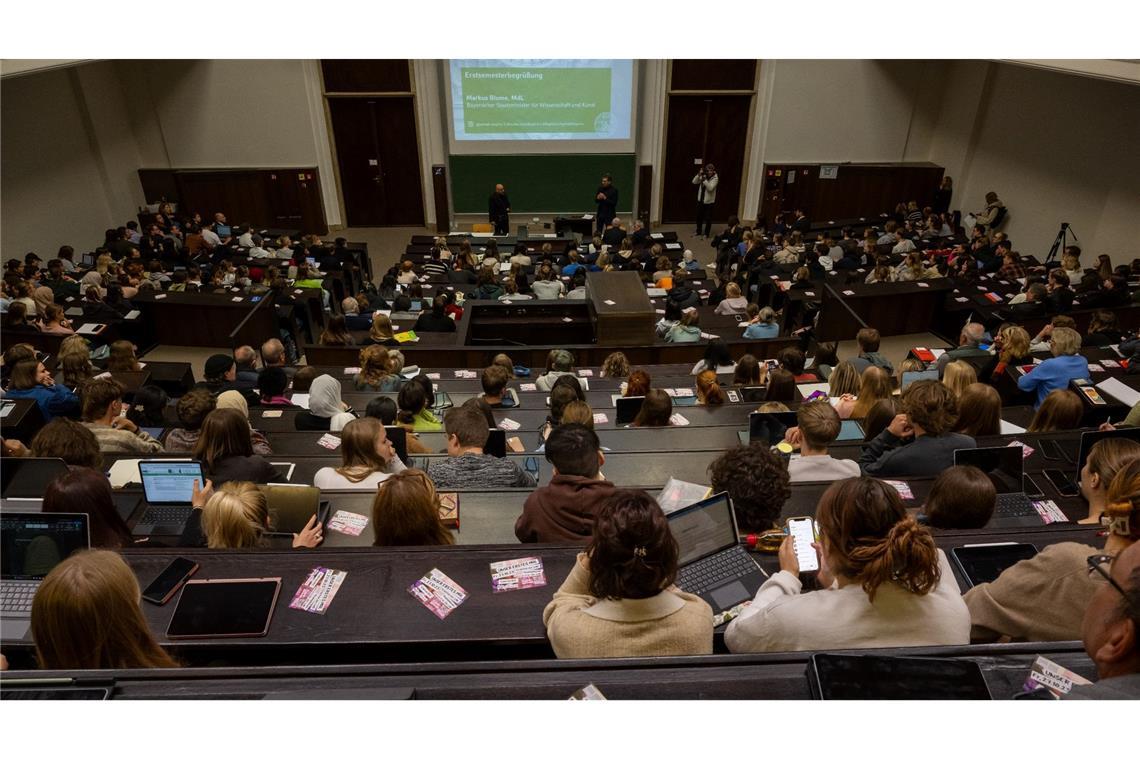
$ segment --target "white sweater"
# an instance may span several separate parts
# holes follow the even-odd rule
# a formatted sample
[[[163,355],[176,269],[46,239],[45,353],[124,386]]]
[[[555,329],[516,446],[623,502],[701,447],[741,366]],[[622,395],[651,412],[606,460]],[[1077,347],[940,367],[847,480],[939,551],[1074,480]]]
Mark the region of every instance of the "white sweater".
[[[798,578],[785,571],[778,572],[762,585],[753,601],[725,630],[725,641],[731,652],[794,651],[884,647],[925,646],[969,644],[971,617],[944,552],[938,549],[941,579],[936,589],[925,595],[913,594],[891,582],[879,586],[873,604],[858,583],[800,594],[801,585]]]

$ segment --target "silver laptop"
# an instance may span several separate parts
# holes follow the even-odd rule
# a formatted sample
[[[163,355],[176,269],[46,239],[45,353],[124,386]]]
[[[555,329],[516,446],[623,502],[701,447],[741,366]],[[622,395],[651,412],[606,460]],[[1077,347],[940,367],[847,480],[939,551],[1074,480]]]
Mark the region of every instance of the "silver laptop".
[[[704,599],[718,613],[753,597],[767,576],[745,549],[739,544],[739,535],[733,507],[727,493],[723,492],[668,514],[670,528],[679,546],[677,586]]]
[[[20,640],[28,633],[33,598],[43,579],[56,565],[76,551],[90,548],[89,519],[87,513],[0,512],[0,620],[0,638],[7,640]]]

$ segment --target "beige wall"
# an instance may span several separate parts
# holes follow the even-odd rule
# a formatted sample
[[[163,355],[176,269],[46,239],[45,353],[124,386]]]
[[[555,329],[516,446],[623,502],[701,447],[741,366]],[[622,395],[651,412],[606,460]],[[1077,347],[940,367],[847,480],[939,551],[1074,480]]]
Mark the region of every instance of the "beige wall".
[[[138,160],[131,133],[122,116],[124,109],[116,87],[106,88],[106,79],[114,74],[109,63],[94,63],[81,66],[4,79],[0,99],[3,106],[0,127],[0,190],[3,194],[0,209],[0,238],[5,259],[33,250],[48,258],[64,243],[88,250],[102,242],[104,229],[125,223],[142,200],[136,176],[132,176]],[[89,86],[103,91],[98,95],[84,89]]]

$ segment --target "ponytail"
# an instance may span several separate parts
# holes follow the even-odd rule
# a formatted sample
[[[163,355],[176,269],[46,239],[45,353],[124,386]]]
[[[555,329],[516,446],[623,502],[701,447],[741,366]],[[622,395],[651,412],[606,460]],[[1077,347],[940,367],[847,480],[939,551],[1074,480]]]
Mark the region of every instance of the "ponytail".
[[[847,555],[847,564],[861,582],[862,587],[872,602],[879,586],[887,581],[894,581],[911,593],[923,595],[933,590],[940,580],[940,569],[935,542],[929,530],[921,526],[911,516],[894,524],[884,538],[876,540],[863,540]]]

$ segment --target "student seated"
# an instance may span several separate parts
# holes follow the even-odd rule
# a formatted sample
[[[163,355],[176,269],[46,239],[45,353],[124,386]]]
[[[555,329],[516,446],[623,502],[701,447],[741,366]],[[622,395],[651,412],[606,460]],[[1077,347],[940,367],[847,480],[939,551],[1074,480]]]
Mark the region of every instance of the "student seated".
[[[249,424],[239,411],[231,408],[218,408],[208,414],[203,423],[200,435],[192,451],[192,456],[200,461],[207,476],[218,486],[231,480],[240,480],[261,483],[283,482],[284,478],[271,464],[260,455],[254,453]]]
[[[671,424],[672,410],[672,399],[665,391],[658,389],[650,389],[645,392],[643,403],[640,410],[629,427],[650,427],[667,426]]]
[[[396,362],[392,354],[397,352],[390,352],[383,346],[374,344],[362,348],[358,358],[360,370],[353,378],[354,388],[358,391],[389,392],[397,392],[404,382],[400,375],[394,371]]]
[[[1072,430],[1079,427],[1084,415],[1084,403],[1076,393],[1068,389],[1060,389],[1049,392],[1035,413],[1028,427],[1026,432],[1037,433]],[[1124,424],[1129,424],[1126,419]]]
[[[867,368],[874,366],[885,370],[888,375],[893,374],[894,370],[890,361],[879,352],[881,337],[877,329],[868,327],[860,329],[855,337],[860,350],[858,357],[850,360],[861,375]]]
[[[759,533],[773,528],[778,520],[784,504],[791,495],[790,480],[784,459],[760,442],[745,446],[738,446],[727,450],[708,466],[707,471],[713,492],[726,491],[731,499],[739,529],[745,533]]]
[[[42,511],[46,513],[69,513],[79,511],[87,512],[89,519],[90,542],[93,548],[116,550],[133,544],[131,532],[124,520],[117,511],[110,482],[102,472],[88,467],[74,467],[48,484],[43,496]]]
[[[257,375],[256,386],[260,399],[259,404],[263,406],[287,408],[296,408],[294,404],[284,395],[289,383],[288,377],[284,370],[279,367],[271,367],[263,370]]]
[[[805,369],[806,357],[802,350],[790,347],[781,350],[777,356],[780,367],[788,371],[793,375],[795,383],[809,383],[818,382],[820,379],[816,373]]]
[[[1140,544],[1134,544],[1114,557],[1102,556],[1090,560],[1090,571],[1103,581],[1093,593],[1085,610],[1081,630],[1085,651],[1095,664],[1099,681],[1090,685],[1076,685],[1063,699],[1140,699]]]
[[[550,392],[555,381],[562,376],[567,375],[573,376],[574,358],[572,353],[563,349],[553,349],[548,354],[546,371],[536,379],[536,386],[538,390]]]
[[[778,337],[780,328],[776,320],[776,313],[769,305],[759,309],[749,322],[743,333],[744,339],[768,339]]]
[[[323,490],[367,489],[373,490],[390,475],[403,470],[405,466],[397,455],[381,421],[370,416],[352,420],[342,429],[340,451],[343,464],[339,467],[323,467],[315,473],[313,485]]]
[[[124,386],[109,377],[90,380],[83,388],[83,424],[96,436],[101,452],[115,454],[122,453],[151,454],[163,450],[163,445],[122,414],[123,408],[122,395]]]
[[[791,482],[813,482],[830,481],[859,476],[860,472],[858,461],[843,459],[835,459],[828,454],[828,447],[838,436],[842,427],[842,421],[831,403],[826,400],[818,400],[800,406],[797,412],[797,426],[788,429],[785,433],[785,441],[800,451],[800,456],[788,462],[788,472]]]
[[[565,423],[554,428],[545,443],[544,455],[553,466],[553,475],[549,484],[536,489],[527,498],[521,514],[515,523],[515,535],[522,543],[584,542],[590,538],[597,513],[603,504],[613,495],[615,486],[602,475],[601,469],[605,461],[597,434],[583,424]]]
[[[950,390],[942,382],[927,380],[913,383],[901,397],[901,410],[884,430],[867,444],[860,458],[860,463],[865,474],[880,477],[912,477],[935,476],[954,464],[954,451],[958,449],[973,448],[977,445],[972,437],[949,431],[957,417],[957,404]]]
[[[572,570],[543,612],[543,621],[554,652],[558,658],[583,658],[712,654],[713,612],[705,601],[674,586],[678,565],[678,545],[658,504],[642,490],[616,490],[598,513],[588,548],[579,555]]]
[[[695,307],[687,311],[684,311],[679,322],[673,325],[664,336],[664,340],[671,343],[690,342],[698,342],[701,337],[699,314]]]
[[[1059,327],[1053,329],[1049,341],[1050,349],[1054,358],[1047,359],[1017,380],[1018,388],[1023,391],[1036,393],[1035,407],[1040,407],[1049,393],[1054,390],[1067,388],[1071,380],[1077,379],[1090,380],[1088,360],[1077,353],[1081,347],[1081,336],[1077,331],[1069,328]]]
[[[483,391],[483,400],[492,408],[513,408],[519,403],[514,391],[506,386],[514,375],[499,365],[492,364],[481,373],[481,384]]]
[[[710,406],[723,405],[726,401],[726,396],[718,381],[717,373],[708,368],[697,375],[694,388],[696,400],[699,405]]]
[[[338,432],[350,421],[355,418],[341,399],[341,383],[331,376],[322,374],[314,379],[309,390],[309,403],[307,409],[294,415],[294,428],[299,431],[325,431]]]
[[[30,456],[61,459],[72,468],[91,468],[103,473],[103,459],[95,435],[80,423],[66,418],[57,418],[41,428],[33,437],[30,444]]]
[[[727,315],[744,314],[748,304],[747,299],[742,296],[740,286],[734,282],[729,282],[725,288],[725,297],[717,306],[714,313],[720,315]]]
[[[1084,465],[1079,473],[1079,485],[1082,497],[1088,502],[1089,510],[1088,516],[1078,521],[1082,524],[1099,525],[1108,503],[1107,492],[1110,484],[1118,472],[1131,460],[1140,458],[1140,443],[1126,438],[1109,438],[1097,442],[1090,448]]]
[[[995,436],[1001,434],[1001,421],[1002,405],[1000,395],[994,387],[985,383],[975,382],[965,386],[957,396],[957,403],[959,414],[953,428],[954,432],[972,437]],[[954,362],[948,368],[946,377],[950,377]]]
[[[34,359],[19,361],[11,371],[8,385],[4,393],[5,399],[18,399],[29,398],[35,400],[46,423],[58,416],[67,417],[78,417],[80,410],[80,401],[78,396],[65,386],[55,384],[51,374],[42,363]]]
[[[451,333],[456,331],[456,322],[446,314],[447,299],[443,296],[439,295],[433,299],[430,311],[426,311],[419,316],[413,328],[414,332],[444,332]]]
[[[1140,538],[1140,459],[1132,459],[1117,472],[1108,487],[1102,522],[1107,528],[1107,537],[1101,547],[1072,541],[1054,543],[1042,548],[1038,554],[1007,569],[992,583],[981,583],[964,594],[973,625],[970,638],[975,641],[993,641],[1004,637],[1016,641],[1062,641],[1079,639],[1085,608],[1104,580],[1089,567],[1088,558],[1099,555],[1117,556]]]
[[[380,484],[373,500],[371,514],[374,533],[373,545],[381,547],[396,546],[437,546],[454,544],[454,538],[451,533],[442,523],[439,516],[440,498],[432,481],[423,470],[409,468],[395,474]]]
[[[213,395],[203,388],[194,388],[183,395],[178,401],[175,407],[180,426],[169,431],[166,436],[164,445],[165,451],[175,453],[188,452],[193,449],[199,438],[202,424],[209,413],[215,409],[216,401]]]
[[[731,652],[792,651],[885,647],[957,645],[969,643],[969,615],[949,563],[928,530],[909,517],[895,488],[881,481],[864,477],[839,481],[828,488],[817,507],[820,590],[801,594],[800,568],[791,536],[784,539],[779,552],[780,572],[773,575],[760,587],[752,604],[744,608],[725,631],[725,642]]]
[[[76,553],[64,560],[49,572],[35,594],[31,615],[31,633],[36,646],[36,657],[40,668],[51,670],[126,669],[179,667],[177,663],[157,644],[141,609],[141,592],[135,573],[118,553],[104,550],[90,550]]]
[[[430,389],[432,382],[425,377],[426,384],[417,381],[424,375],[418,375],[405,384],[400,390],[397,397],[399,412],[397,418],[397,423],[411,432],[432,432],[442,430],[442,423],[430,409],[430,404],[433,399]]]
[[[943,529],[980,529],[988,525],[996,506],[996,489],[990,478],[979,468],[968,465],[957,465],[944,470],[935,480],[922,508],[921,517],[928,526]]]
[[[447,459],[434,460],[428,465],[427,473],[437,487],[445,489],[498,488],[533,487],[537,484],[531,475],[520,468],[513,459],[497,457],[484,453],[483,449],[489,436],[487,421],[482,413],[473,407],[463,406],[449,409],[444,418],[444,429],[447,436]]]
[[[179,546],[205,546],[211,549],[246,549],[266,546],[265,533],[270,530],[270,515],[265,493],[252,482],[232,481],[226,482],[215,491],[212,482],[208,480],[203,489],[195,485],[192,501],[193,509],[179,541]],[[314,513],[300,533],[292,534],[292,548],[316,548],[323,540],[323,528]]]

